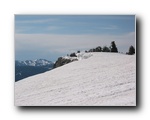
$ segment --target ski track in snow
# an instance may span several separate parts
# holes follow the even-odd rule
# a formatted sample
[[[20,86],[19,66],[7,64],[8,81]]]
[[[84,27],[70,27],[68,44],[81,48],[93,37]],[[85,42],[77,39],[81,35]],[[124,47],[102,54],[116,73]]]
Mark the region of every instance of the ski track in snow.
[[[126,55],[115,53],[92,53],[93,55],[87,59],[82,60],[73,62],[65,65],[44,73],[30,77],[15,83],[15,105],[18,106],[135,106],[136,104],[136,55]],[[84,53],[89,56],[88,53]]]

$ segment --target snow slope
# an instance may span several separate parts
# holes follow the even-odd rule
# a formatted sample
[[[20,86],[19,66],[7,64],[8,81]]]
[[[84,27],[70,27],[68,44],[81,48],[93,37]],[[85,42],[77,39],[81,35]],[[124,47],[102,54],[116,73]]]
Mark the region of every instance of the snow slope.
[[[73,62],[44,73],[31,77],[25,79],[15,83],[15,105],[18,106],[135,106],[136,104],[136,55],[126,55],[115,53],[92,53],[88,59],[81,59],[83,60]],[[89,53],[85,53],[85,56],[89,56]]]

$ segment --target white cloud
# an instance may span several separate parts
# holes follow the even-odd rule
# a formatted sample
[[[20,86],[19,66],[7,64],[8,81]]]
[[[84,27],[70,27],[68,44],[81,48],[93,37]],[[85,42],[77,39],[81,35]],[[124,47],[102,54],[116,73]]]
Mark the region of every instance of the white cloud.
[[[109,30],[120,29],[118,27],[114,25],[110,25],[110,26],[101,27],[98,29],[104,29]]]
[[[51,30],[57,30],[62,28],[63,27],[55,26],[49,26],[48,25],[47,30],[53,31]]]
[[[35,27],[33,26],[19,26],[19,28],[18,26],[16,30],[15,28],[15,33],[21,33],[29,31],[33,29],[35,29]]]
[[[39,23],[37,24],[49,22],[57,21],[59,19],[50,18],[48,19],[40,19],[34,20],[36,19],[28,20],[19,20],[15,22],[18,23],[23,23],[21,24],[29,23],[35,24]]]
[[[16,51],[31,49],[29,50],[38,49],[44,49],[48,51],[54,52],[65,53],[70,53],[70,51],[75,51],[77,50],[93,48],[98,46],[102,46],[102,47],[106,45],[109,46],[111,42],[112,41],[116,41],[116,44],[120,52],[126,52],[128,49],[130,45],[135,45],[135,33],[133,32],[134,33],[130,33],[122,35],[57,35],[51,34],[53,35],[47,34],[15,34],[15,39]]]

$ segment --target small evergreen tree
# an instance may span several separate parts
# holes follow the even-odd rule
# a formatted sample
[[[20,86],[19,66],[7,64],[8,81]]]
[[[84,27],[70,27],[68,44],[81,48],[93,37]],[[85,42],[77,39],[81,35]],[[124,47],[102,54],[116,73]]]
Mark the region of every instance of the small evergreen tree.
[[[118,50],[116,46],[115,41],[112,41],[111,44],[111,52],[118,52]]]
[[[96,52],[96,50],[97,49],[93,48],[93,52]]]
[[[131,55],[135,54],[135,49],[132,45],[129,47],[129,51],[128,54]]]
[[[87,52],[93,52],[93,49],[91,49]]]
[[[99,45],[96,49],[96,52],[101,52],[102,50],[100,49],[102,49]]]
[[[102,52],[110,52],[110,49],[106,46],[104,46],[102,50]]]

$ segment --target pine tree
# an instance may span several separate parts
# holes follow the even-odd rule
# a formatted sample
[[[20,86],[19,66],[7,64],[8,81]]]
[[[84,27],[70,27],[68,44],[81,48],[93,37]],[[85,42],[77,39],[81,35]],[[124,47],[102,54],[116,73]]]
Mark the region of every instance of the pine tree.
[[[135,54],[135,49],[132,45],[129,47],[129,51],[128,54],[131,55]]]
[[[96,48],[96,52],[101,52],[102,50],[103,49],[99,46],[97,47]]]
[[[102,50],[102,52],[110,52],[110,49],[106,46],[104,46]]]
[[[78,53],[80,53],[79,49],[77,52]]]
[[[118,50],[116,46],[115,41],[112,41],[111,44],[111,52],[118,52]]]

